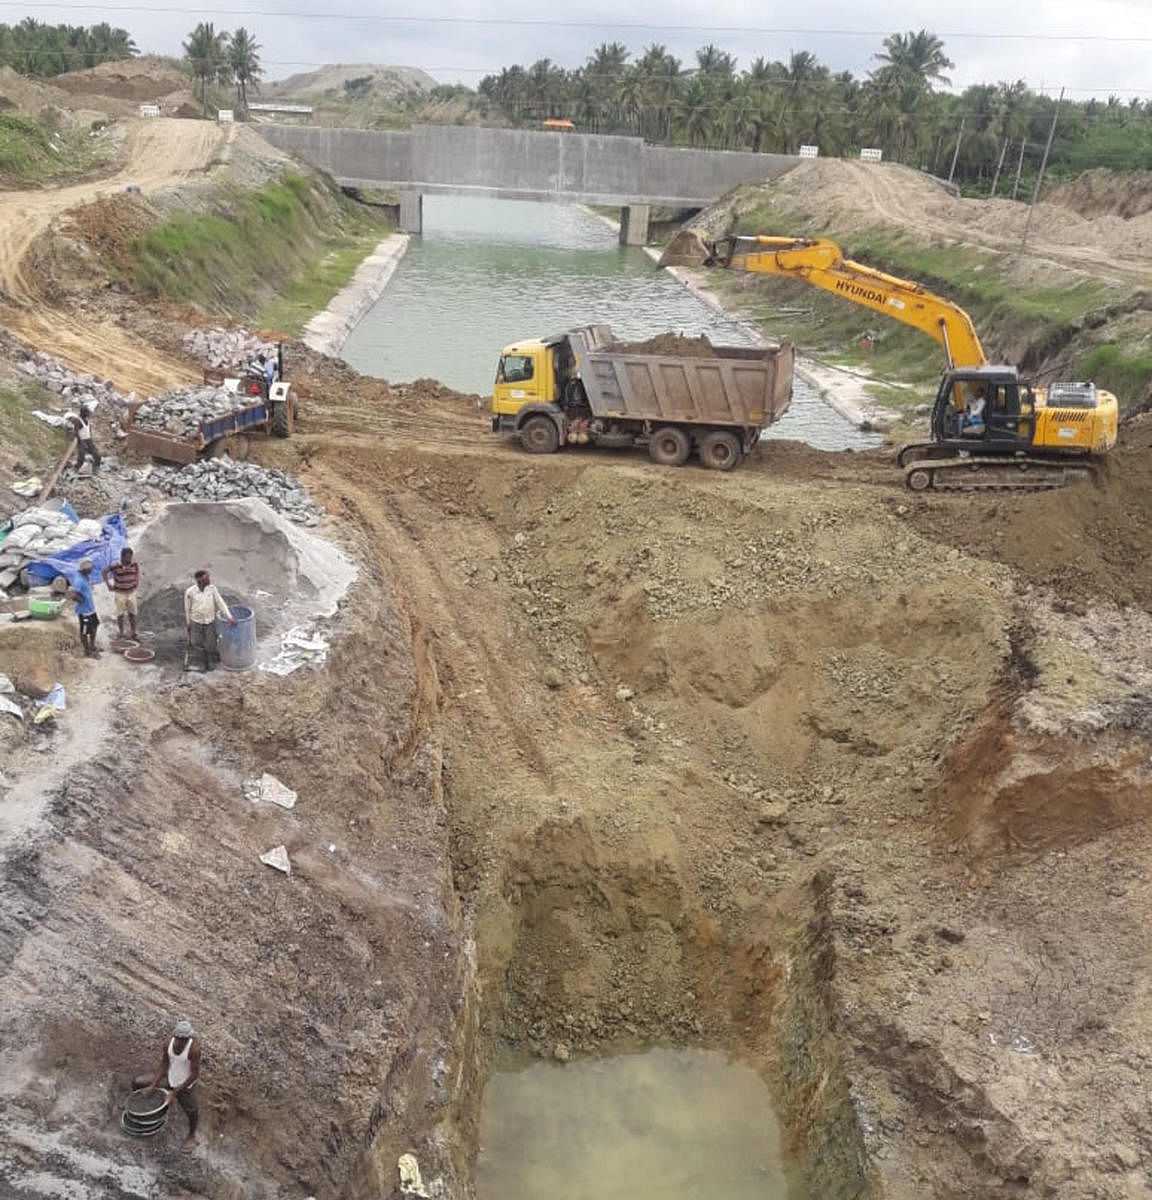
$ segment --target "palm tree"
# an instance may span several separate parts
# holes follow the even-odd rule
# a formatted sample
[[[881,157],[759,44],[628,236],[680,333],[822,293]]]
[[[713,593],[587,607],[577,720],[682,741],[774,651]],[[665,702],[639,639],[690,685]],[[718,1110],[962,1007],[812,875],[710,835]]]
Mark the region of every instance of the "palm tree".
[[[697,63],[700,74],[725,79],[731,79],[734,74],[736,61],[734,56],[720,50],[714,44],[710,43],[696,52]]]
[[[260,45],[246,29],[242,27],[233,32],[227,46],[227,64],[236,87],[237,98],[242,111],[247,112],[248,102],[247,89],[250,84],[255,92],[259,90],[259,79],[263,73],[259,57]]]
[[[937,83],[948,86],[951,80],[943,73],[955,65],[945,54],[943,41],[935,35],[922,29],[916,32],[892,34],[884,39],[883,51],[873,56],[885,65],[884,69],[893,71],[903,85],[911,84],[923,91],[931,90],[932,84]]]
[[[209,83],[222,82],[228,78],[227,47],[227,31],[216,32],[212,23],[202,22],[196,26],[183,45],[187,66],[194,79],[198,81],[203,113],[207,112],[207,88]]]

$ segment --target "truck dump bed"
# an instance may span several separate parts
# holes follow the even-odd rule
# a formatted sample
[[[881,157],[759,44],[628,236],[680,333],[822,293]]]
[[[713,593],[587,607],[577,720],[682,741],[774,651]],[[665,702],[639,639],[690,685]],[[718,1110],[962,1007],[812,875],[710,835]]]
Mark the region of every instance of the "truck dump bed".
[[[678,357],[633,353],[614,344],[610,326],[593,325],[571,331],[566,335],[574,357],[573,370],[580,377],[593,412],[597,416],[736,427],[771,426],[787,409],[791,400],[794,352],[791,342],[768,348],[713,347],[714,357]]]
[[[208,445],[222,438],[268,424],[270,408],[268,402],[259,398],[257,401],[201,423],[196,434],[189,437],[134,425],[129,428],[125,446],[130,452],[184,465],[194,462]]]

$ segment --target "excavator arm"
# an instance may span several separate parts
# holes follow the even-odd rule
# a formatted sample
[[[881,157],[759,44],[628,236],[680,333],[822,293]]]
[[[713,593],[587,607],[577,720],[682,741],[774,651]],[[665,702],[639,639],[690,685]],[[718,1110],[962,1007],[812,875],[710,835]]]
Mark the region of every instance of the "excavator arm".
[[[712,243],[704,242],[694,233],[687,230],[672,243],[660,261],[660,266],[707,266],[797,278],[926,333],[943,347],[949,369],[982,366],[987,360],[972,321],[964,310],[912,281],[901,279],[845,258],[839,246],[829,240],[766,236],[731,236]]]

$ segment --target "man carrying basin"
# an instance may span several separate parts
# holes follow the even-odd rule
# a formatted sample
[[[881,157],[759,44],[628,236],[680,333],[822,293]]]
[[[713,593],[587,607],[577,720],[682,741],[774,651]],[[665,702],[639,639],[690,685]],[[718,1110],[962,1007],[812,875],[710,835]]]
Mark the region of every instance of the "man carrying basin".
[[[166,1044],[159,1067],[155,1074],[135,1077],[132,1087],[142,1089],[145,1095],[153,1092],[163,1081],[170,1100],[175,1099],[188,1117],[188,1135],[181,1148],[187,1154],[195,1148],[199,1114],[196,1087],[200,1072],[201,1047],[189,1020],[180,1019],[175,1026],[171,1037]]]
[[[237,622],[216,586],[211,583],[209,571],[201,569],[194,574],[195,583],[186,590],[184,599],[188,650],[198,649],[203,653],[205,673],[213,669],[213,658],[219,658],[217,632],[215,622],[218,615],[235,628]]]

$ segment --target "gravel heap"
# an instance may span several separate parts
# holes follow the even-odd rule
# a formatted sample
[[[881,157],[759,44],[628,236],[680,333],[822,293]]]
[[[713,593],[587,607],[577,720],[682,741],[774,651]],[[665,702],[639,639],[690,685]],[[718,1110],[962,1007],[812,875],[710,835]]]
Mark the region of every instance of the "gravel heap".
[[[144,402],[137,411],[134,422],[138,426],[184,437],[194,437],[203,421],[223,415],[254,401],[221,387],[199,386],[176,389]]]
[[[196,462],[180,469],[155,467],[151,472],[149,481],[171,496],[183,502],[227,500],[250,497],[259,498],[292,521],[307,525],[316,525],[323,512],[309,497],[299,482],[282,470],[264,468],[254,463],[238,462],[227,457]]]
[[[126,406],[134,397],[121,394],[110,381],[102,381],[92,374],[74,371],[59,360],[40,352],[29,353],[17,366],[22,372],[42,383],[46,388],[68,400],[75,400],[77,407],[85,400],[95,401],[116,409]]]
[[[221,368],[243,368],[252,362],[258,353],[263,353],[267,356],[276,354],[276,344],[264,342],[244,329],[211,328],[190,330],[183,338],[184,350],[210,367]]]

